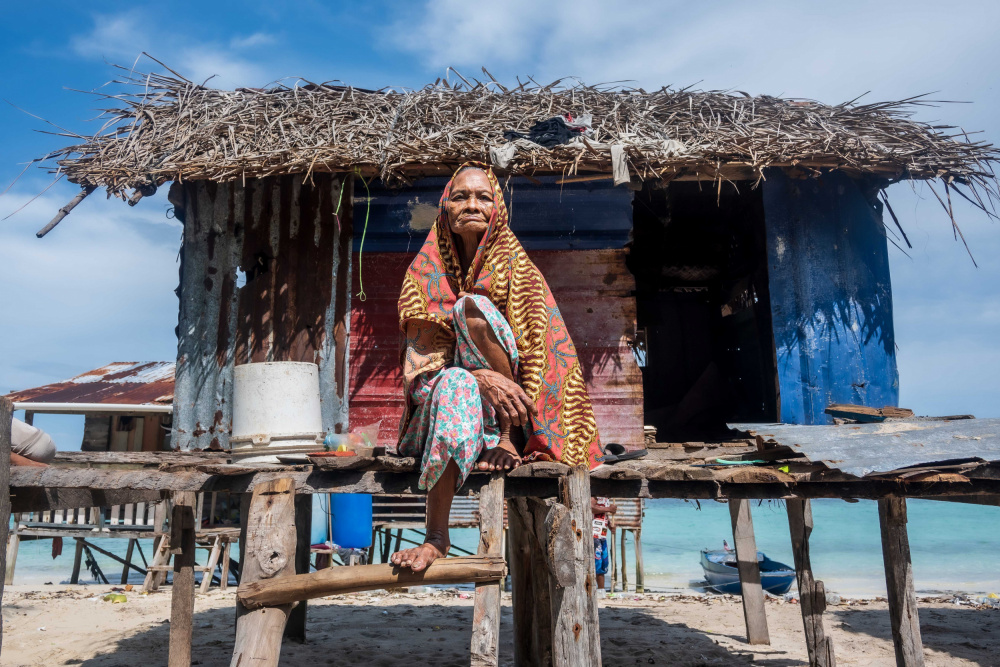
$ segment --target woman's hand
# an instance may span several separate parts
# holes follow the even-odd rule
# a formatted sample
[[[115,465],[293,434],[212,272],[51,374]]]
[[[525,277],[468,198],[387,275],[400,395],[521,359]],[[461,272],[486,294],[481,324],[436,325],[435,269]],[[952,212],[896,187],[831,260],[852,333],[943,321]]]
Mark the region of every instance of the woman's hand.
[[[527,425],[530,416],[537,416],[537,410],[525,393],[517,383],[492,370],[485,369],[472,372],[478,384],[482,399],[495,409],[502,430],[512,425],[518,426]]]

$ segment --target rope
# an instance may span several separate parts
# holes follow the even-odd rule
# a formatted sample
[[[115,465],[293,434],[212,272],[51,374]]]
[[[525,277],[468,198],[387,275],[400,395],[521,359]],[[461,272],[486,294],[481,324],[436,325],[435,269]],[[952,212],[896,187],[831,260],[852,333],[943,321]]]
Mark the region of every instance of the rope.
[[[367,297],[363,287],[362,272],[362,268],[363,258],[362,254],[370,211],[371,200],[369,187],[365,179],[361,175],[359,170],[355,170],[359,179],[360,178],[366,189],[366,203],[367,201],[365,220],[359,250],[358,270],[359,278],[359,284],[360,292],[356,295],[362,302],[366,301]]]

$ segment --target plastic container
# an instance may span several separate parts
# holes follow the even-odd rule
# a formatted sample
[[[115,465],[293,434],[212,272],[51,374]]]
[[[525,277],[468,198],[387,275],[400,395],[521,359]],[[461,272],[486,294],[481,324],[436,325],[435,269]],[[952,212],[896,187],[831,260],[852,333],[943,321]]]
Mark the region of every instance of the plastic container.
[[[332,542],[340,547],[355,548],[369,548],[372,543],[372,496],[367,494],[344,494],[336,493],[330,495],[330,503],[332,526]]]
[[[236,366],[234,370],[233,431],[230,439],[233,460],[248,462],[278,462],[274,455],[301,454],[315,451],[323,430],[322,425],[318,368],[317,364],[296,362],[265,362]]]
[[[310,544],[313,545],[323,544],[330,540],[330,499],[328,494],[312,494],[313,501],[310,538]]]

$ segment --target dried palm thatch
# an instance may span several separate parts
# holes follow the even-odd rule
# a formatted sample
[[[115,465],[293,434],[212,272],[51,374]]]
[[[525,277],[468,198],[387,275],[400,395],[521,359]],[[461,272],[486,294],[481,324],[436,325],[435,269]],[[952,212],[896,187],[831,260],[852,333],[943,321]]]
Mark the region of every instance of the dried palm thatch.
[[[845,103],[837,105],[728,92],[662,89],[653,92],[617,86],[588,86],[571,79],[543,85],[531,81],[511,89],[494,80],[449,82],[440,80],[421,89],[368,91],[339,85],[302,82],[259,89],[215,90],[175,74],[139,74],[122,67],[123,94],[101,96],[108,104],[100,132],[77,143],[40,158],[86,189],[106,188],[110,194],[135,200],[166,181],[205,179],[220,181],[296,173],[355,171],[389,181],[445,172],[469,158],[492,162],[515,174],[610,174],[625,162],[633,179],[701,178],[706,180],[756,178],[769,166],[795,167],[810,172],[831,168],[876,175],[888,179],[943,179],[945,186],[966,185],[980,206],[998,194],[992,164],[1000,158],[1000,152],[988,143],[971,140],[963,130],[911,120],[914,107],[929,103],[921,98],[874,104]],[[548,149],[523,139],[510,144],[502,137],[505,130],[527,132],[534,123],[564,113],[593,115],[593,136]]]

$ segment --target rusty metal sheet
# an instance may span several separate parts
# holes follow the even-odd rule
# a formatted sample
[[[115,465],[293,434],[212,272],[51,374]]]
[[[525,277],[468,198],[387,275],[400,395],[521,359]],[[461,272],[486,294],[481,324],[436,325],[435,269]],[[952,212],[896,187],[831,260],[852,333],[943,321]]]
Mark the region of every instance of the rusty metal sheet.
[[[876,472],[887,472],[906,467],[958,459],[981,459],[987,461],[1000,461],[1000,419],[976,419],[950,420],[914,419],[869,424],[819,425],[765,424],[734,424],[732,428],[753,432],[767,440],[772,440],[802,453],[811,461],[824,463],[847,474],[862,476]]]
[[[65,403],[123,405],[170,405],[173,399],[175,362],[156,361],[152,362],[115,362],[63,381],[12,393],[7,396],[13,403]]]
[[[641,529],[644,512],[644,501],[640,498],[611,498],[617,507],[617,511],[612,516],[612,524],[614,528],[618,529],[622,528],[632,530],[637,529]]]
[[[585,250],[539,251],[528,252],[543,272],[563,315],[580,357],[602,440],[635,447],[643,443],[643,409],[641,372],[629,347],[635,333],[634,279],[625,266],[625,250]],[[379,423],[379,444],[390,444],[395,441],[404,404],[399,359],[397,301],[404,273],[413,257],[412,253],[366,253],[363,258],[365,300],[355,299],[352,306],[350,352],[350,419],[353,428]],[[353,293],[359,292],[358,275],[355,269]],[[360,262],[355,256],[354,267]]]
[[[319,365],[324,429],[347,431],[346,384],[351,224],[350,202],[341,198],[341,178],[328,174],[315,174],[306,181],[302,174],[228,183],[201,181],[185,184],[171,197],[185,226],[181,271],[177,387],[173,443],[181,449],[228,447],[232,411],[231,407],[233,366],[260,361],[309,361]]]

